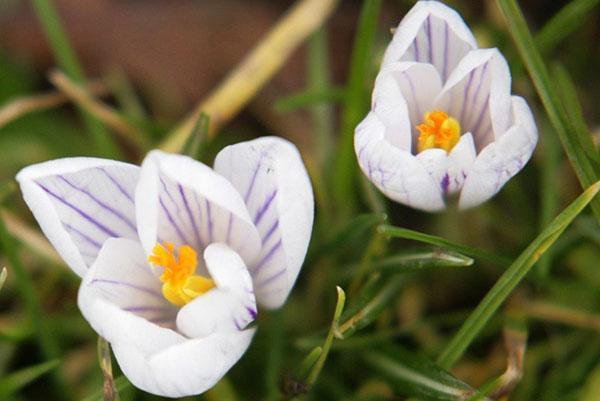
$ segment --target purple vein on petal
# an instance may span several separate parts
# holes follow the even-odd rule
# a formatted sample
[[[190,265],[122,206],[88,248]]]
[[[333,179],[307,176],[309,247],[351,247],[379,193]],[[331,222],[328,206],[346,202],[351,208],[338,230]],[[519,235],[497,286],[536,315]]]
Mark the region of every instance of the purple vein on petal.
[[[261,157],[258,162],[256,167],[253,173],[251,180],[244,197],[244,202],[247,204],[253,190],[256,180],[259,171],[261,166],[262,161],[262,157]]]
[[[168,220],[171,225],[175,230],[183,243],[189,244],[190,243],[186,238],[183,232],[173,218],[173,217],[164,203],[162,197],[159,196],[159,202]]]
[[[89,286],[97,283],[114,285],[126,287],[135,290],[151,295],[163,301],[164,299],[161,293],[149,288],[121,281],[109,279],[95,278],[90,281]]]
[[[228,221],[226,239],[226,243],[230,244],[231,242],[231,235],[233,224],[233,216],[232,212],[229,212],[229,217]]]
[[[200,249],[203,248],[202,241],[200,237],[198,226],[197,226],[195,217],[194,217],[186,197],[184,189],[182,185],[178,183],[178,190],[183,202],[190,221],[192,225],[197,243]]]
[[[112,183],[124,197],[128,199],[131,203],[134,203],[134,199],[117,180],[103,167],[99,167],[98,170],[102,172]]]
[[[280,238],[275,245],[266,253],[254,267],[252,271],[253,274],[258,274],[258,273],[264,266],[282,246],[282,241]]]
[[[468,99],[472,82],[474,76],[475,70],[472,70],[469,74],[469,78],[464,88],[463,98],[463,102],[460,119],[459,122],[464,125],[464,117],[466,106]]]
[[[429,61],[432,65],[436,65],[434,64],[433,53],[433,44],[432,37],[431,20],[431,16],[432,15],[428,16],[426,21],[427,27],[427,33],[429,49],[428,50]]]
[[[106,234],[112,237],[119,237],[120,235],[115,232],[93,218],[88,214],[52,191],[41,183],[36,181],[36,183],[40,188],[66,206],[70,208],[86,220]]]
[[[160,181],[162,185],[163,189],[164,192],[176,208],[177,212],[178,214],[179,212],[179,207],[178,203],[170,192],[165,181],[164,181],[162,177],[160,177]]]
[[[279,224],[279,220],[277,219],[269,229],[265,235],[262,239],[263,244],[267,244],[266,243],[268,240],[277,229]]]
[[[447,78],[448,60],[448,55],[449,47],[448,49],[449,41],[449,37],[448,26],[447,22],[444,22],[444,57],[443,76],[444,84]]]
[[[213,224],[214,226],[213,218],[211,210],[211,205],[207,198],[206,200],[205,198],[205,203],[207,214],[208,234],[209,237],[208,242],[211,243],[213,242]]]
[[[257,225],[260,221],[272,203],[273,199],[275,198],[277,193],[277,189],[275,189],[267,198],[265,201],[257,211],[257,212],[254,219],[254,224]]]
[[[482,122],[488,108],[490,95],[488,92],[485,102],[484,102],[479,115],[472,130],[471,131],[475,136],[479,136],[478,133],[479,128]]]
[[[258,287],[263,287],[271,283],[280,277],[286,272],[286,268],[283,268],[277,272],[269,277],[263,280],[258,283],[257,284]]]
[[[124,215],[119,211],[115,209],[99,199],[94,195],[86,189],[80,187],[76,185],[63,176],[58,174],[57,178],[75,190],[85,195],[102,208],[126,224],[132,231],[136,232],[136,226],[128,217]]]
[[[472,96],[470,104],[468,107],[474,109],[480,94],[482,85],[484,81],[485,76],[489,62],[486,62],[481,71],[480,75],[479,80],[475,94]],[[470,117],[469,120],[472,121],[474,113],[471,113],[469,117]]]
[[[63,223],[66,229],[70,232],[75,234],[84,240],[84,241],[98,249],[102,247],[101,243],[97,241],[85,233],[78,229],[67,223]]]

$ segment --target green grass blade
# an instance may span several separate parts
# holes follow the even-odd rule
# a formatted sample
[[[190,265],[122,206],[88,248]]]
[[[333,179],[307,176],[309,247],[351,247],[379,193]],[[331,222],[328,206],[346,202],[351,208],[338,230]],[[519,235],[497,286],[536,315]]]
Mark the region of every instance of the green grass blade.
[[[309,106],[314,107],[322,106],[324,103],[341,102],[345,96],[345,88],[328,86],[324,86],[318,89],[310,88],[279,99],[275,102],[274,107],[277,112],[282,113],[287,113],[296,111]]]
[[[6,400],[7,399],[11,399],[11,396],[20,390],[33,382],[59,365],[59,360],[53,360],[51,361],[28,367],[20,370],[0,379],[0,399]]]
[[[542,59],[516,0],[496,0],[507,22],[509,30],[546,110],[550,120],[560,139],[573,168],[583,188],[587,188],[598,180],[598,175],[592,163],[587,156],[587,151],[583,147],[578,138],[576,129],[570,120],[552,83],[546,64]],[[596,217],[600,220],[600,200],[594,200],[591,205]]]
[[[474,261],[471,257],[466,256],[456,252],[443,249],[427,249],[399,254],[376,261],[371,264],[371,271],[375,271],[399,273],[405,273],[426,270],[426,269],[446,267],[467,267],[472,265]]]
[[[0,290],[1,290],[7,278],[7,270],[4,266],[0,272]]]
[[[346,298],[344,292],[340,287],[336,287],[337,293],[337,301],[330,329],[326,339],[322,347],[322,351],[313,366],[307,378],[306,383],[310,388],[315,383],[325,363],[334,338],[334,334],[337,329],[344,307]]]
[[[82,68],[61,24],[59,16],[51,1],[53,0],[32,0],[32,4],[37,15],[45,32],[58,65],[77,83],[83,83],[86,79]],[[111,157],[119,156],[120,152],[109,134],[101,123],[94,117],[81,109],[81,114],[86,127],[92,136],[98,151],[102,156]]]
[[[531,268],[556,240],[573,220],[595,196],[600,189],[600,181],[591,186],[556,217],[538,237],[533,240],[530,244],[504,273],[471,314],[448,344],[438,359],[438,363],[444,368],[448,369],[460,358],[471,343],[505,300],[526,275]]]
[[[437,366],[431,361],[397,346],[384,347],[381,351],[372,351],[365,354],[364,359],[368,366],[373,370],[382,374],[398,395],[412,396],[431,401],[463,401],[476,391],[466,384],[455,378],[450,374]]]
[[[507,258],[478,249],[454,243],[444,238],[419,232],[413,230],[387,225],[381,225],[378,229],[383,234],[395,238],[401,238],[413,240],[448,249],[476,259],[502,266],[507,266],[511,263]]]
[[[583,19],[592,15],[591,10],[599,4],[600,0],[573,0],[568,3],[546,23],[542,29],[537,34],[535,38],[538,46],[541,52],[545,53],[552,49],[563,39],[576,29],[581,26]]]
[[[370,70],[373,64],[373,46],[382,0],[364,0],[356,32],[350,67],[343,113],[341,119],[341,134],[339,142],[337,158],[335,162],[333,181],[334,194],[342,216],[350,215],[355,208],[355,199],[354,190],[357,167],[353,144],[354,130],[364,116],[369,104],[370,97],[369,92],[365,85],[366,77],[370,77]]]
[[[576,131],[577,136],[582,147],[589,159],[595,165],[596,171],[600,171],[600,155],[594,143],[586,122],[583,116],[581,105],[578,98],[575,85],[568,72],[562,64],[556,63],[553,67],[553,77],[559,89],[562,102],[568,116],[572,122]]]

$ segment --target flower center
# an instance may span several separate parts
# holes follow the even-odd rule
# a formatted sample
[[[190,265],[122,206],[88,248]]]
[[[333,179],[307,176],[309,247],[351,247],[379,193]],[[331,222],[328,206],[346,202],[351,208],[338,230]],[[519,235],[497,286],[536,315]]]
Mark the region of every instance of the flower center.
[[[424,122],[415,127],[420,133],[418,139],[417,148],[418,152],[433,148],[440,148],[450,152],[452,148],[456,145],[460,137],[461,128],[458,121],[442,111],[431,111],[424,114]]]
[[[180,246],[176,257],[174,244],[165,241],[164,245],[157,243],[153,249],[153,253],[148,259],[151,264],[165,268],[159,280],[163,283],[162,290],[163,296],[171,303],[178,306],[182,306],[215,287],[214,280],[198,275],[194,275],[197,264],[197,253],[191,246],[187,245]]]

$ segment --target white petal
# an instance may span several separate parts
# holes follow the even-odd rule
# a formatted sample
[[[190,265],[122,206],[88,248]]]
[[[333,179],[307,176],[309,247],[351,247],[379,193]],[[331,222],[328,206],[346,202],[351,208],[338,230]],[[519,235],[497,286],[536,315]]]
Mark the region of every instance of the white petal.
[[[143,162],[138,186],[136,190],[136,213],[139,237],[146,252],[150,254],[156,242],[168,241],[178,245],[189,244],[201,253],[208,244],[215,242],[225,242],[241,256],[246,263],[254,263],[260,251],[260,238],[242,198],[230,182],[207,166],[186,156],[170,154],[159,151],[151,151]]]
[[[139,348],[143,353],[148,354],[159,351],[166,347],[183,341],[184,337],[170,329],[161,326],[173,326],[176,311],[163,297],[159,280],[154,277],[146,260],[143,250],[137,241],[126,239],[108,239],[102,249],[95,263],[88,270],[80,287],[78,297],[79,308],[94,330],[111,343],[132,344]]]
[[[83,276],[88,268],[93,262],[106,239],[112,237],[137,238],[133,198],[133,194],[139,173],[139,167],[111,160],[91,158],[65,158],[29,166],[19,172],[16,178],[19,183],[25,200],[38,222],[43,232],[64,260],[78,275]]]
[[[521,170],[530,158],[537,143],[537,130],[530,110],[525,101],[519,97],[513,97],[513,110],[512,117],[515,124],[495,142],[483,149],[477,157],[465,181],[460,197],[459,206],[464,209],[476,206],[487,200],[497,193],[506,182]]]
[[[496,49],[478,49],[470,52],[464,57],[448,79],[436,102],[436,108],[443,110],[458,120],[463,132],[471,132],[477,149],[480,150],[503,134],[510,125],[511,113],[511,105],[510,92],[511,80],[509,68],[502,54]]]
[[[272,137],[265,137],[258,139],[226,147],[217,156],[215,162],[215,170],[229,179],[244,198],[251,216],[260,233],[263,244],[260,256],[256,264],[248,264],[251,273],[258,302],[268,308],[276,308],[282,305],[287,297],[298,275],[303,262],[311,235],[314,212],[314,198],[309,178],[299,153],[294,145],[280,138]]]
[[[456,11],[437,1],[419,1],[402,20],[395,31],[394,36],[384,55],[382,66],[399,61],[413,61],[433,64],[444,81],[462,58],[471,50],[477,48],[476,40],[462,18]]]
[[[399,149],[388,142],[385,137],[385,127],[378,117],[371,111],[364,120],[356,127],[354,142],[359,164],[362,170],[373,184],[387,196],[396,201],[415,208],[427,211],[434,211],[443,209],[445,205],[440,187],[430,175],[419,160],[409,152]]]
[[[461,137],[459,141],[454,147],[449,154],[445,150],[437,148],[428,149],[418,154],[417,159],[423,164],[430,175],[439,185],[444,195],[449,195],[455,193],[461,189],[467,174],[476,157],[476,152],[471,134],[467,133]]]
[[[389,64],[381,70],[376,80],[373,95],[372,109],[386,127],[386,138],[390,143],[403,150],[411,151],[411,147],[415,143],[416,125],[420,124],[425,113],[432,110],[434,102],[442,87],[441,80],[438,73],[432,65],[419,63],[400,62]]]
[[[209,335],[215,332],[224,332],[241,331],[256,318],[257,312],[256,303],[252,286],[252,281],[249,272],[240,256],[224,244],[211,244],[205,249],[204,256],[208,270],[217,287],[204,295],[197,298],[183,307],[177,317],[177,326],[180,332],[189,337],[201,337]]]
[[[240,358],[249,346],[255,331],[251,329],[238,332],[216,333],[206,337],[188,340],[165,349],[150,356],[145,355],[135,345],[116,343],[112,345],[113,351],[121,369],[129,380],[137,387],[153,394],[168,397],[181,397],[200,394],[214,386]]]
[[[250,343],[255,330],[217,332],[202,338],[188,338],[173,330],[159,326],[142,317],[140,311],[126,311],[127,305],[143,303],[150,306],[159,298],[154,296],[155,291],[162,298],[159,281],[150,272],[142,246],[134,241],[122,239],[110,239],[106,243],[93,266],[88,271],[80,288],[78,302],[82,313],[96,331],[110,342],[119,366],[129,380],[138,388],[157,395],[169,397],[180,397],[199,394],[212,387],[243,354]]]

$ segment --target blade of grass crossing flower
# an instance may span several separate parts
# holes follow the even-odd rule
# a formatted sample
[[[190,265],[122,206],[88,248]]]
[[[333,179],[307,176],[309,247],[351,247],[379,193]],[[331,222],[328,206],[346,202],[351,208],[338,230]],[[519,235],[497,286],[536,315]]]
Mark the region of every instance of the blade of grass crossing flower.
[[[351,215],[355,207],[354,187],[358,170],[354,154],[353,140],[355,128],[364,116],[369,104],[370,97],[365,85],[373,64],[373,47],[382,0],[364,0],[359,19],[354,41],[349,76],[346,88],[346,95],[341,120],[341,136],[339,140],[338,152],[332,179],[335,198],[340,208],[341,217]]]
[[[387,225],[381,225],[378,229],[383,234],[396,238],[401,238],[413,240],[448,249],[471,257],[502,266],[507,266],[511,263],[508,259],[501,256],[490,253],[486,251],[454,243],[441,237],[422,233],[413,230]]]
[[[53,360],[58,358],[59,354],[59,347],[51,332],[48,331],[46,321],[43,316],[41,306],[32,281],[20,260],[17,251],[17,245],[7,229],[4,221],[0,216],[0,246],[10,265],[15,278],[16,286],[26,310],[32,330],[35,335],[43,357],[47,360]],[[55,370],[52,375],[58,394],[59,392],[64,400],[70,400],[73,398],[70,390],[66,383],[64,378],[59,370]]]
[[[11,395],[13,395],[23,388],[29,385],[39,378],[52,370],[58,366],[60,362],[57,359],[22,369],[4,377],[0,378],[0,399],[5,400],[12,399]]]
[[[368,352],[363,355],[366,363],[371,369],[382,374],[398,395],[419,397],[419,399],[434,401],[461,401],[466,399],[476,392],[472,387],[454,377],[449,373],[441,369],[428,359],[412,353],[398,346],[388,346],[381,350]]]
[[[588,151],[584,150],[578,138],[576,129],[570,120],[553,85],[547,68],[537,48],[516,0],[496,0],[507,22],[510,33],[514,41],[546,110],[549,118],[560,139],[573,168],[583,188],[588,187],[598,180],[598,173],[587,156]],[[600,200],[594,200],[591,205],[597,219],[600,219]]]
[[[565,5],[560,11],[553,16],[535,36],[536,43],[542,53],[546,53],[557,45],[563,39],[573,31],[581,26],[584,19],[589,16],[594,15],[590,11],[600,3],[600,0],[572,0]]]
[[[466,320],[459,330],[450,341],[438,359],[440,366],[447,369],[453,366],[456,361],[461,357],[467,348],[485,326],[508,296],[527,274],[531,268],[556,240],[573,220],[592,200],[600,189],[600,181],[591,186],[565,209],[538,235],[505,272]]]
[[[43,27],[57,62],[61,68],[65,70],[69,76],[79,83],[83,83],[85,79],[84,73],[75,53],[71,46],[64,30],[57,12],[52,3],[52,0],[32,0],[33,7]],[[116,157],[121,154],[110,136],[99,121],[91,115],[83,110],[81,110],[82,117],[86,127],[92,136],[98,152],[103,156],[108,157]]]

